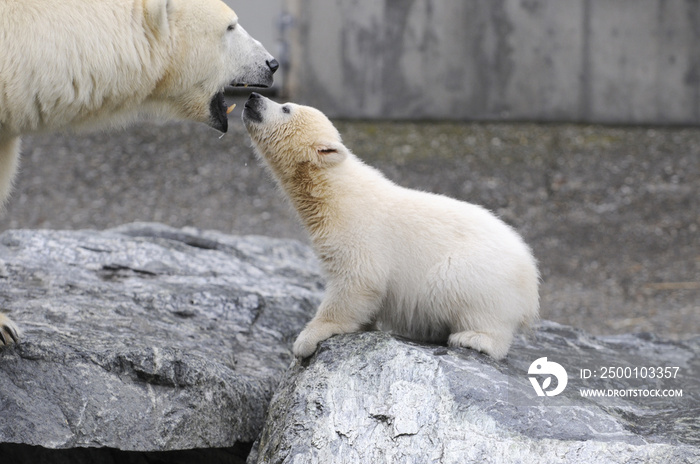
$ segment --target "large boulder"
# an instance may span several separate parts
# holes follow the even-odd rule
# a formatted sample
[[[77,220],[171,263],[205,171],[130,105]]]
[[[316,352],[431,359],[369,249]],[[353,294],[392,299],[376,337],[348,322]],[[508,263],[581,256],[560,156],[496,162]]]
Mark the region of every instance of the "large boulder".
[[[503,363],[469,350],[415,343],[380,332],[338,336],[327,340],[310,360],[293,364],[273,397],[265,429],[247,462],[276,464],[355,463],[592,463],[700,463],[700,338],[683,343],[663,342],[649,335],[593,338],[571,328],[545,321],[529,338],[520,337]],[[540,374],[554,361],[567,372],[568,381],[562,392],[550,397],[546,392],[556,392],[559,384],[554,375]],[[617,396],[583,397],[583,389],[600,391]],[[534,378],[545,397],[538,396],[530,377]],[[671,391],[674,397],[654,396],[661,393]]]
[[[134,224],[107,231],[8,231],[0,236],[0,304],[23,329],[21,343],[0,351],[0,440],[3,459],[41,450],[74,449],[76,453],[57,452],[50,456],[65,456],[70,463],[79,457],[105,462],[105,455],[94,455],[97,449],[157,452],[169,450],[225,448],[232,452],[220,455],[229,460],[231,453],[245,455],[262,428],[267,407],[278,381],[292,360],[291,342],[314,312],[323,291],[316,260],[309,248],[295,241],[255,237],[242,237],[150,224]],[[93,448],[91,453],[79,453],[84,448]]]
[[[323,342],[314,357],[299,363],[289,352],[295,336],[312,315],[322,296],[322,281],[312,250],[299,242],[178,229],[152,224],[134,224],[106,231],[10,231],[0,235],[0,303],[23,328],[22,343],[0,350],[0,452],[3,462],[209,462],[309,463],[626,462],[700,462],[700,338],[679,343],[659,340],[652,335],[593,338],[577,330],[545,321],[527,337],[519,337],[503,363],[469,350],[411,342],[381,332],[337,336]],[[551,363],[559,363],[568,375],[567,386],[557,396],[546,396],[563,385],[545,370]],[[618,392],[616,397],[583,397],[582,389]],[[621,367],[622,379],[602,378],[610,367]],[[651,377],[651,368],[661,368],[661,377]],[[656,392],[674,392],[674,396],[654,396]],[[537,396],[535,384],[545,396]]]

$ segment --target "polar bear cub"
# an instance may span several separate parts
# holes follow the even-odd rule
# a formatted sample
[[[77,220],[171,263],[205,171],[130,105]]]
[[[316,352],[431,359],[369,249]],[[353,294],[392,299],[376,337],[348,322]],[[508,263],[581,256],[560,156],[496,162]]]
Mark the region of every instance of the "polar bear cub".
[[[8,196],[18,165],[21,135],[58,130],[122,127],[146,115],[161,118],[190,120],[205,123],[222,132],[227,132],[228,123],[223,91],[226,85],[268,87],[279,64],[257,40],[253,39],[238,22],[238,16],[221,0],[0,0],[0,209]],[[0,313],[0,346],[18,340],[18,327],[6,316]]]
[[[539,275],[535,260],[529,248],[514,230],[484,208],[439,195],[402,188],[362,162],[343,145],[339,134],[330,121],[318,110],[290,103],[278,104],[255,93],[248,99],[242,116],[255,148],[298,213],[310,236],[327,278],[326,294],[314,317],[299,335],[292,349],[297,357],[310,357],[320,342],[335,334],[354,332],[378,327],[412,339],[472,348],[500,360],[506,356],[516,330],[529,324],[539,316]]]

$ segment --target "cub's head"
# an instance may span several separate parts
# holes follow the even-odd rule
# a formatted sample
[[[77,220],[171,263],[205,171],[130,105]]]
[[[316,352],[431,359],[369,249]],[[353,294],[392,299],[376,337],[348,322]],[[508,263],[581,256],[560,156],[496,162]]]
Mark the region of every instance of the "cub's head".
[[[242,117],[249,134],[259,155],[264,159],[278,179],[282,181],[297,174],[301,169],[308,168],[316,170],[336,165],[344,160],[350,154],[342,142],[339,133],[325,115],[317,109],[290,103],[279,104],[254,92],[246,102]]]
[[[240,24],[237,15],[221,0],[144,0],[144,13],[153,41],[171,42],[167,73],[160,82],[157,91],[159,97],[171,103],[180,117],[205,123],[222,132],[226,132],[228,127],[227,114],[223,94],[224,86],[240,86],[269,87],[273,81],[273,75],[280,65],[258,41],[252,38]]]

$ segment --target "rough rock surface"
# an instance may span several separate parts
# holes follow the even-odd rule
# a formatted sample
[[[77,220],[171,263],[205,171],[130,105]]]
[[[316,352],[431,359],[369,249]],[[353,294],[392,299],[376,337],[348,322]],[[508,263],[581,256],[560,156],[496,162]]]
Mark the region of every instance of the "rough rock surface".
[[[663,342],[651,336],[619,336],[596,339],[570,328],[545,321],[530,338],[519,338],[505,362],[500,363],[470,350],[412,343],[381,332],[331,337],[308,362],[294,364],[274,395],[263,434],[247,463],[480,463],[697,463],[700,459],[700,338],[681,343]],[[568,374],[568,385],[559,396],[537,397],[527,372],[534,360],[546,356],[564,366]],[[603,379],[601,366],[678,366],[677,377],[669,379]],[[640,390],[681,389],[683,396],[667,398],[640,396],[585,398],[579,392],[584,387],[605,389]],[[595,378],[583,379],[579,369],[596,370]],[[553,391],[543,378],[540,383],[545,391]]]
[[[263,426],[266,408],[279,379],[292,360],[290,348],[295,336],[312,315],[320,299],[322,289],[316,261],[309,248],[295,241],[253,237],[238,237],[189,229],[174,229],[154,224],[134,224],[106,231],[8,231],[0,236],[0,304],[23,329],[22,343],[0,351],[0,442],[38,446],[49,449],[110,447],[115,450],[155,451],[210,448],[231,448],[254,441]]]
[[[323,293],[319,271],[310,249],[298,242],[257,237],[243,237],[151,224],[133,224],[106,231],[10,231],[0,235],[0,303],[23,328],[22,343],[0,351],[0,453],[3,462],[115,463],[178,462],[243,462],[255,438],[260,441],[248,458],[249,463],[322,463],[611,462],[700,463],[700,338],[679,342],[662,341],[650,335],[593,338],[571,328],[546,322],[529,337],[519,337],[506,361],[501,363],[469,350],[414,343],[383,333],[344,335],[325,341],[315,356],[302,363],[293,361],[289,348],[296,334],[313,313]],[[547,356],[565,367],[569,376],[567,389],[557,397],[537,397],[528,377],[532,361]],[[679,367],[672,379],[601,379],[601,366],[644,367]],[[579,393],[583,387],[625,390],[682,390],[683,396],[584,398]],[[582,368],[598,373],[584,380]],[[540,375],[543,390],[553,390]]]

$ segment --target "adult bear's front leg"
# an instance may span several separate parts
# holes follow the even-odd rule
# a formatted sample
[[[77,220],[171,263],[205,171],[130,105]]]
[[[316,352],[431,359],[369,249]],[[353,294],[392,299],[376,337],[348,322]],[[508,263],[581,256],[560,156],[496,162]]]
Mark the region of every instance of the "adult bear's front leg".
[[[15,175],[17,170],[19,157],[20,139],[19,137],[3,134],[0,128],[0,213],[10,193]],[[5,315],[0,312],[0,347],[8,345],[13,342],[17,343],[19,339],[19,330],[13,321]]]
[[[11,319],[4,314],[0,313],[0,346],[4,346],[14,342],[15,343],[19,343],[19,331],[17,327]]]

